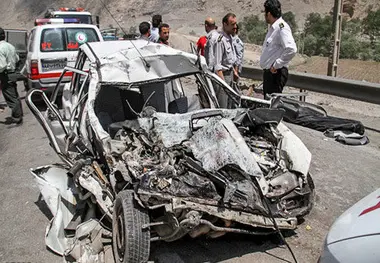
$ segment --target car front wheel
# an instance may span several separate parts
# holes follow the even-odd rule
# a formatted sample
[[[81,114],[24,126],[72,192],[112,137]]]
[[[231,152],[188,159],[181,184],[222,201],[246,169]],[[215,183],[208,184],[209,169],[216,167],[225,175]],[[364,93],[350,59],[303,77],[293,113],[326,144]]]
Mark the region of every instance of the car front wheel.
[[[147,262],[149,258],[150,246],[150,229],[143,226],[149,224],[149,216],[147,210],[138,205],[134,198],[133,191],[129,190],[126,190],[119,193],[116,197],[113,214],[113,250],[115,261],[117,263],[121,262],[126,263],[138,263]]]

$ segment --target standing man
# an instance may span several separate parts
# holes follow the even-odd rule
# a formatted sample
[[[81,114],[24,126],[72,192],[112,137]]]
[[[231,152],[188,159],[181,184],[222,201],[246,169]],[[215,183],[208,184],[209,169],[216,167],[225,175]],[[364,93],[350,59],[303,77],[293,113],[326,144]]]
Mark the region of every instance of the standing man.
[[[144,22],[140,23],[139,27],[139,31],[141,35],[140,38],[141,39],[145,40],[150,41],[151,32],[150,25],[148,22]]]
[[[9,108],[11,109],[12,113],[11,115],[12,119],[10,123],[14,123],[18,124],[22,123],[23,114],[21,102],[17,90],[17,83],[10,80],[8,74],[13,73],[16,68],[16,63],[20,60],[17,54],[14,46],[10,44],[5,41],[5,31],[0,27],[0,79],[3,95],[6,101]]]
[[[222,19],[223,27],[223,32],[221,32],[217,40],[215,51],[215,65],[214,69],[216,74],[221,78],[231,87],[233,87],[233,80],[238,78],[238,75],[235,69],[236,63],[236,55],[235,50],[233,44],[232,36],[237,25],[236,18],[236,14],[229,13]],[[222,108],[231,108],[231,103],[229,100],[227,95],[221,87],[216,89],[216,94],[219,103]]]
[[[239,27],[237,24],[235,31],[234,29],[233,42],[236,54],[236,66],[235,70],[237,71],[239,76],[240,76],[242,69],[244,54],[244,44],[238,35],[239,31]]]
[[[150,41],[157,43],[159,38],[159,26],[161,25],[162,21],[162,16],[158,14],[154,15],[153,14],[152,21],[152,26],[151,30]]]
[[[219,32],[217,31],[217,27],[213,18],[210,17],[205,20],[205,25],[204,23],[206,34],[207,32],[207,40],[206,42],[204,54],[208,68],[210,71],[214,72],[215,62],[215,49],[217,40],[219,36]]]
[[[169,45],[169,38],[170,28],[168,24],[167,24],[164,23],[159,26],[159,38],[158,43],[162,44]]]
[[[282,18],[281,5],[278,0],[266,0],[264,4],[265,12],[265,20],[270,25],[263,46],[262,53],[260,59],[260,65],[264,72],[263,77],[264,81],[263,83],[264,99],[267,94],[276,93],[282,93],[283,88],[286,84],[288,77],[288,69],[289,63],[295,55],[297,51],[297,48],[290,27]]]

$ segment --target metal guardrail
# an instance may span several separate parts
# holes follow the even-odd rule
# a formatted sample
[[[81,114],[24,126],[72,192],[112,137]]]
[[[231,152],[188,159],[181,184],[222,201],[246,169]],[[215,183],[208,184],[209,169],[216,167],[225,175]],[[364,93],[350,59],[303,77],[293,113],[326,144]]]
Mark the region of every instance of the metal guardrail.
[[[306,73],[295,72],[289,71],[289,78],[286,85],[292,87],[341,97],[377,104],[380,104],[380,84],[354,80],[333,77]],[[243,67],[241,77],[250,79],[259,80],[263,80],[263,72],[261,68],[255,67]]]

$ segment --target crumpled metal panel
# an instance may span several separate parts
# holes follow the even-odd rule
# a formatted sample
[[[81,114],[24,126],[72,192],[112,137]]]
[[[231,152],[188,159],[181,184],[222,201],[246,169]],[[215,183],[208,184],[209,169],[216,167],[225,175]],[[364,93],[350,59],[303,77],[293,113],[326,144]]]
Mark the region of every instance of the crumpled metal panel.
[[[91,43],[80,48],[95,62],[91,55],[95,53],[101,64],[99,68],[100,76],[100,82],[109,83],[118,83],[129,84],[156,80],[200,71],[199,67],[197,63],[198,59],[196,55],[174,49],[168,46],[140,40],[136,40],[131,43],[131,41],[118,41]],[[202,68],[207,69],[207,65],[204,57],[200,57],[200,61]],[[142,58],[142,56],[149,65],[148,68]]]
[[[139,121],[140,126],[147,132],[147,134],[155,136],[157,140],[162,140],[164,146],[168,148],[180,144],[184,141],[190,139],[192,135],[190,127],[191,115],[202,112],[212,111],[212,109],[203,109],[183,114],[175,114],[163,113],[157,112],[153,114],[152,118],[140,118]],[[232,119],[237,115],[241,113],[245,109],[236,109],[230,110],[222,109],[223,118]],[[208,123],[205,120],[204,124]]]
[[[81,224],[76,228],[75,237],[71,239],[68,248],[65,252],[65,256],[74,258],[76,263],[105,263],[105,256],[102,237],[104,233],[107,233],[108,231],[103,228],[98,220],[91,219]],[[112,234],[108,233],[109,237]]]
[[[63,255],[66,248],[68,240],[65,237],[64,230],[73,218],[75,211],[75,206],[77,202],[73,192],[73,188],[70,186],[66,169],[56,166],[45,166],[30,170],[39,186],[39,188],[42,196],[53,216],[53,218],[47,228],[45,238],[46,245],[51,249],[58,254]]]
[[[103,250],[102,237],[104,230],[97,220],[90,219],[95,215],[95,211],[94,207],[89,208],[84,216],[84,223],[78,225],[74,236],[68,236],[65,232],[74,217],[78,200],[76,197],[78,195],[74,182],[67,174],[67,169],[58,165],[51,165],[30,170],[38,184],[42,196],[53,216],[53,217],[46,229],[45,240],[47,246],[56,253],[63,256],[72,256],[78,262],[95,263],[100,263],[104,262],[101,251]],[[97,182],[89,182],[88,185],[95,189],[98,185]]]
[[[204,169],[209,172],[216,172],[225,166],[230,164],[239,166],[247,175],[258,177],[260,185],[265,193],[268,189],[264,176],[249,148],[235,125],[231,120],[225,119],[220,120],[212,119],[202,128],[194,133],[189,145],[196,159],[200,160]]]
[[[279,123],[277,129],[283,137],[281,144],[281,149],[286,152],[291,161],[291,167],[289,167],[289,170],[300,172],[302,174],[306,177],[309,171],[310,167],[312,154],[310,152],[299,138],[287,127],[283,123]]]

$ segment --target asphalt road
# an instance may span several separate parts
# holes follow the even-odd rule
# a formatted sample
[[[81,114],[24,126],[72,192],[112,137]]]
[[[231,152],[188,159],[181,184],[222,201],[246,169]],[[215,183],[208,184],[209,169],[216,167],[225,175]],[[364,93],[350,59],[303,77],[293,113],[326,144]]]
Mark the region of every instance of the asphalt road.
[[[7,109],[0,114],[0,188],[0,262],[34,262],[43,263],[62,262],[62,259],[46,249],[44,242],[45,229],[49,221],[45,214],[46,210],[39,199],[39,194],[37,186],[32,179],[29,169],[35,167],[59,161],[48,144],[46,135],[24,104],[25,117],[22,126],[9,126],[2,123],[9,114]],[[323,244],[323,240],[329,228],[338,215],[357,201],[380,186],[379,168],[380,150],[378,142],[372,143],[366,146],[355,147],[342,145],[330,139],[325,138],[321,133],[305,128],[289,125],[292,130],[302,139],[313,155],[311,171],[316,185],[317,196],[315,207],[296,231],[288,234],[287,240],[294,251],[299,262],[316,262]],[[184,262],[188,263],[197,262],[292,262],[290,254],[276,237],[265,238],[246,236],[228,235],[219,239],[212,240],[202,238],[194,240],[186,239],[172,243],[159,243],[152,246],[151,260],[158,262]],[[0,95],[0,105],[3,100]]]

